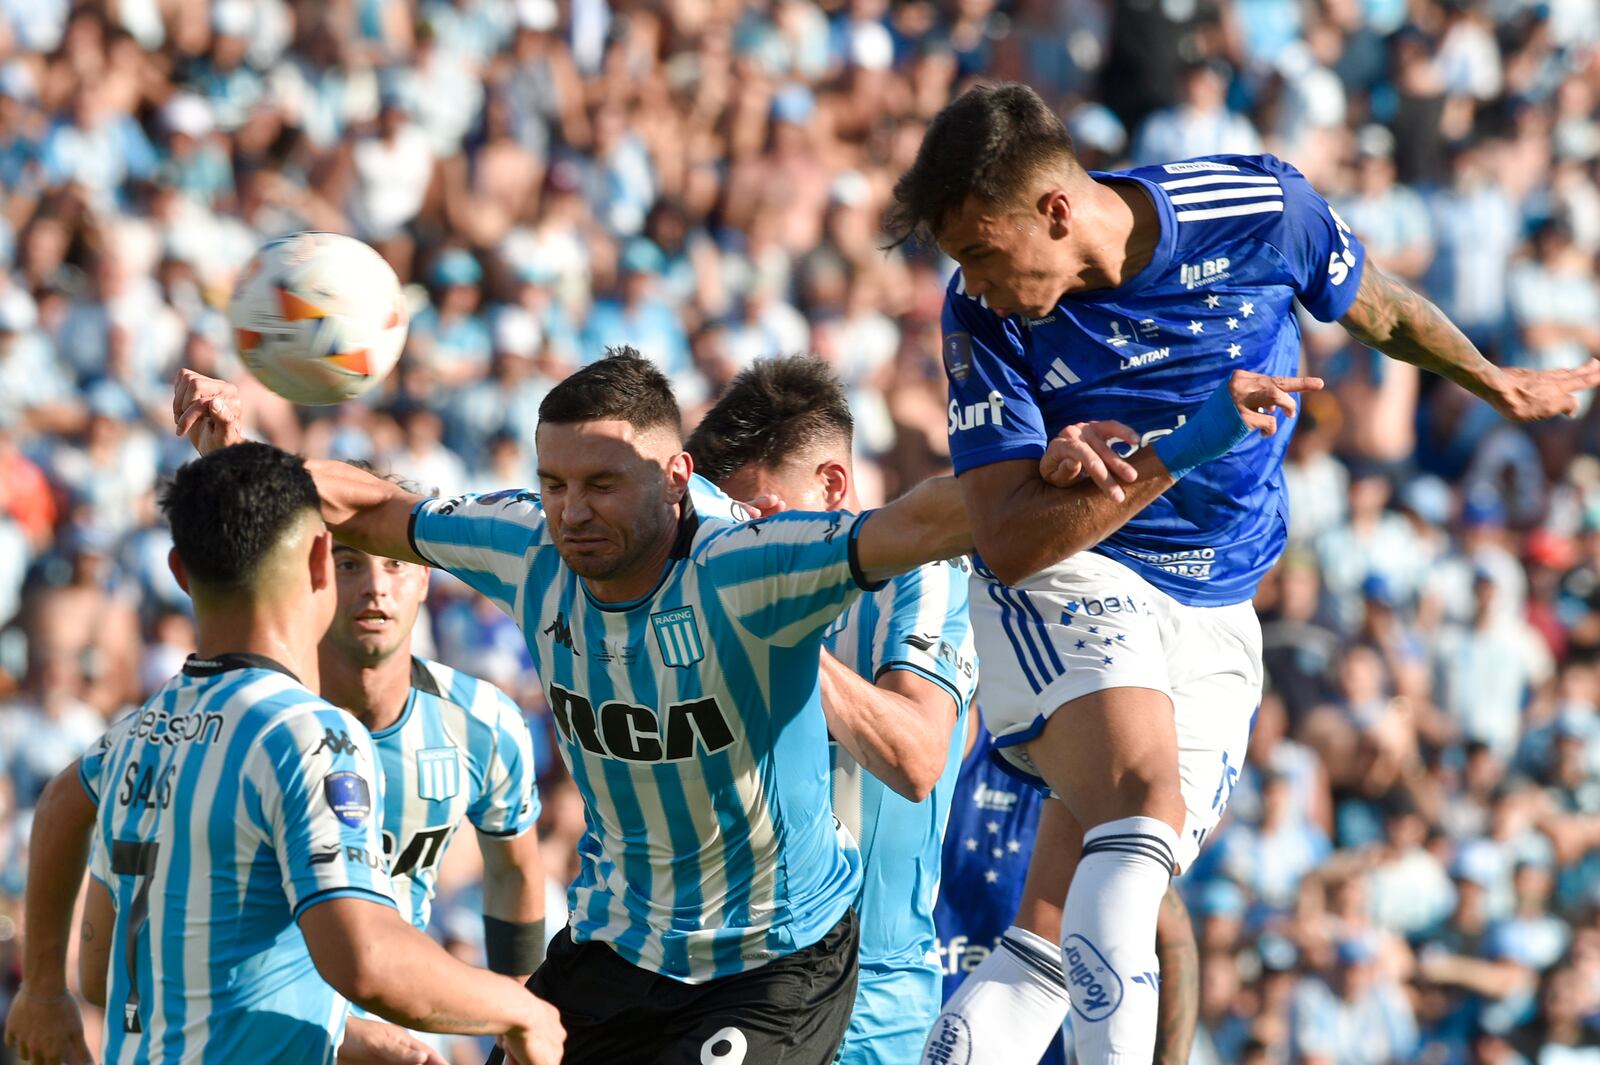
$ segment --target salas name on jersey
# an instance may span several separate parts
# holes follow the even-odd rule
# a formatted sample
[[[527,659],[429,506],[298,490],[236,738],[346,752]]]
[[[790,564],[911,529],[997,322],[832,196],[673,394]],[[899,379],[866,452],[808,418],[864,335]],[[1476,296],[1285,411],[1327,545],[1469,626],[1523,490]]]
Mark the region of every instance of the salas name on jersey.
[[[332,1064],[349,1005],[319,977],[296,920],[305,909],[324,900],[349,897],[393,905],[377,823],[385,792],[369,736],[357,720],[309,692],[282,665],[256,655],[232,654],[190,661],[139,710],[118,721],[80,764],[80,780],[98,809],[91,871],[111,892],[117,911],[110,956],[104,1061],[110,1063],[260,1060],[263,1046],[272,1046],[277,1060]]]
[[[998,317],[954,275],[945,305],[943,355],[951,392],[947,425],[956,472],[1010,459],[1039,457],[1051,437],[1073,422],[1119,419],[1141,434],[1141,446],[1179,427],[1236,368],[1285,376],[1299,371],[1300,335],[1293,308],[1296,298],[1321,321],[1342,317],[1357,295],[1365,253],[1347,225],[1296,169],[1273,157],[1224,156],[1095,175],[1098,181],[1131,181],[1147,192],[1160,218],[1161,234],[1149,264],[1121,286],[1068,295],[1044,318]],[[1182,603],[1214,606],[1247,600],[1286,542],[1287,510],[1281,468],[1291,432],[1282,430],[1269,439],[1256,433],[1232,452],[1190,473],[1096,549],[1128,565]]]
[[[829,802],[826,730],[817,686],[822,633],[865,587],[854,560],[854,534],[864,517],[791,513],[740,523],[707,514],[743,515],[720,492],[697,476],[666,570],[654,591],[632,603],[602,603],[559,558],[535,492],[518,491],[423,502],[413,514],[412,540],[420,555],[464,580],[519,620],[560,735],[562,754],[585,801],[587,830],[579,846],[580,869],[569,893],[573,937],[608,942],[626,961],[689,983],[741,972],[819,940],[843,915],[859,888],[858,855],[836,829]]]

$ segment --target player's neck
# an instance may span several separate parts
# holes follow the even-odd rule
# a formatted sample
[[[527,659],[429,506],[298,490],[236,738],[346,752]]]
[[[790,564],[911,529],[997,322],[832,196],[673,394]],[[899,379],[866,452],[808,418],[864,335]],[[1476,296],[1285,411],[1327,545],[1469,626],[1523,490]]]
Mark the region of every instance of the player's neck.
[[[381,662],[366,667],[338,653],[324,655],[321,663],[322,697],[357,717],[370,731],[376,732],[391,726],[399,720],[410,696],[412,659],[409,642]]]
[[[1076,250],[1077,269],[1063,292],[1068,293],[1116,287],[1131,281],[1151,260],[1161,239],[1160,217],[1148,194],[1137,184],[1127,181],[1093,182],[1094,190],[1079,213],[1075,228],[1080,235]]]
[[[286,610],[281,604],[261,604],[243,609],[227,604],[208,604],[197,601],[195,605],[196,621],[196,652],[199,657],[210,659],[229,654],[253,654],[268,658],[290,670],[305,687],[313,691],[319,691],[320,672],[315,642],[306,637],[303,609]]]

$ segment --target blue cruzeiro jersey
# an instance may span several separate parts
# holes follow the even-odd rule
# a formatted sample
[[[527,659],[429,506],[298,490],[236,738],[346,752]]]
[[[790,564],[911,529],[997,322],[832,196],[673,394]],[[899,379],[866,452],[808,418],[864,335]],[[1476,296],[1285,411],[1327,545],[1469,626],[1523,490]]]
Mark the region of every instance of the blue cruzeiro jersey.
[[[1348,311],[1361,281],[1365,253],[1347,226],[1297,170],[1273,157],[1222,156],[1096,175],[1096,180],[1132,181],[1148,193],[1160,217],[1161,235],[1151,261],[1121,286],[1067,296],[1044,318],[998,317],[965,292],[960,272],[952,279],[944,310],[944,360],[951,391],[948,429],[956,472],[1005,460],[1039,458],[1051,436],[1075,422],[1116,418],[1134,428],[1145,443],[1180,426],[1235,369],[1293,375],[1299,364],[1299,329],[1291,306],[1296,298],[1318,319],[1332,321]],[[1193,471],[1095,549],[1129,566],[1176,599],[1190,605],[1223,605],[1248,600],[1286,543],[1287,509],[1281,466],[1291,432],[1267,438],[1254,434],[1232,452]]]
[[[383,783],[367,731],[352,716],[315,696],[281,666],[260,656],[239,654],[189,662],[139,710],[118,721],[81,763],[80,780],[98,808],[91,869],[112,894],[117,914],[113,933],[103,1060],[110,1065],[260,1060],[263,1047],[272,1047],[275,1060],[331,1064],[346,1021],[348,1003],[320,978],[296,921],[306,908],[332,898],[354,897],[393,906],[375,809],[381,806]]]
[[[940,880],[940,847],[961,754],[960,741],[952,741],[944,772],[927,801],[913,804],[868,772],[839,743],[832,744],[833,811],[858,842],[864,877],[857,905],[861,931],[860,963],[891,967],[929,965],[935,937],[933,907]],[[881,591],[860,597],[827,631],[826,646],[841,662],[872,683],[889,670],[910,670],[947,690],[958,709],[954,736],[965,736],[966,714],[977,684],[977,665],[967,607],[970,565],[964,557],[924,566],[893,579]]]
[[[960,764],[943,849],[943,883],[934,912],[938,935],[937,951],[944,970],[943,993],[946,1001],[995,949],[1004,949],[1000,939],[1014,921],[1022,895],[1044,795],[999,766],[992,757],[993,741],[986,729],[979,729],[973,749]],[[1066,1058],[1061,1040],[1056,1040],[1039,1065],[1065,1065]]]
[[[668,565],[654,591],[630,604],[602,604],[559,558],[534,491],[512,491],[421,502],[412,517],[412,542],[419,555],[459,577],[505,609],[522,628],[561,737],[562,754],[584,799],[587,830],[579,846],[580,870],[568,893],[573,939],[606,942],[627,962],[691,984],[741,972],[816,942],[843,917],[860,887],[858,856],[836,827],[828,795],[828,747],[819,691],[819,657],[824,630],[866,587],[854,559],[855,535],[865,515],[786,513],[742,524],[706,513],[736,514],[727,498],[698,477]]]
[[[404,915],[420,930],[428,925],[439,863],[464,818],[481,834],[510,838],[530,830],[539,815],[531,734],[516,703],[493,684],[433,661],[412,659],[411,692],[399,720],[371,735],[385,779],[385,798],[382,810],[383,846],[392,864],[393,893]]]

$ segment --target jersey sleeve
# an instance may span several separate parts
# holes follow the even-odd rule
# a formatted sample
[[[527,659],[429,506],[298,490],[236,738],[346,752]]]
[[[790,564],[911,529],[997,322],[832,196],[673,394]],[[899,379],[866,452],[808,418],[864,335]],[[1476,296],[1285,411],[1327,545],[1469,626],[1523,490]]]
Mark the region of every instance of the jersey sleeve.
[[[750,520],[758,516],[754,511],[743,503],[732,499],[719,486],[698,474],[692,474],[688,492],[696,513],[703,517],[713,517],[736,522]]]
[[[114,749],[144,711],[140,709],[132,712],[115,722],[105,732],[80,759],[78,771],[79,781],[95,806],[100,805],[105,782],[105,775],[109,768]]]
[[[527,572],[529,550],[545,541],[546,525],[538,494],[530,490],[509,490],[491,493],[421,501],[411,514],[410,540],[413,550],[430,563],[452,574],[509,611],[517,591]]]
[[[822,633],[863,590],[876,591],[881,585],[868,582],[858,563],[856,537],[870,514],[785,512],[716,531],[704,545],[699,558],[722,605],[754,636],[781,646],[795,646]]]
[[[495,708],[493,723],[495,734],[494,754],[485,772],[482,792],[468,810],[468,818],[480,833],[501,837],[513,837],[523,834],[537,822],[541,811],[536,785],[536,769],[530,729],[519,707],[507,694],[490,686]]]
[[[1020,349],[1000,319],[961,292],[959,276],[947,292],[942,321],[942,351],[950,395],[947,430],[955,473],[1010,459],[1039,458],[1049,440]]]
[[[960,707],[967,704],[975,684],[976,669],[972,659],[966,576],[949,562],[937,562],[900,575],[875,596],[880,610],[871,645],[872,680],[876,681],[888,670],[908,670],[944,688]]]
[[[245,766],[246,790],[257,798],[246,808],[276,855],[292,912],[297,919],[308,906],[337,897],[355,897],[394,905],[381,835],[382,777],[368,731],[348,713],[324,704],[321,708],[290,715],[263,733]]]
[[[1261,157],[1263,167],[1278,179],[1283,191],[1283,210],[1268,240],[1284,260],[1292,286],[1301,302],[1317,320],[1332,322],[1345,314],[1357,295],[1365,264],[1365,249],[1339,214],[1296,168],[1270,155]]]

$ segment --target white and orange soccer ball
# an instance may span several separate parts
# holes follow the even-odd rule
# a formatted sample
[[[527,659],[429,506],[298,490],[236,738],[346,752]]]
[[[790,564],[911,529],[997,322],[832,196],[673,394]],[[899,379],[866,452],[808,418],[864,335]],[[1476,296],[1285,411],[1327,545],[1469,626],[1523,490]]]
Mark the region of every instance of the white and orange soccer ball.
[[[409,323],[409,309],[394,270],[374,249],[354,238],[327,232],[302,232],[275,239],[262,246],[241,273],[227,311],[240,357],[253,375],[270,390],[299,405],[337,404],[366,392],[391,372],[401,353]]]

